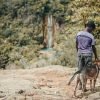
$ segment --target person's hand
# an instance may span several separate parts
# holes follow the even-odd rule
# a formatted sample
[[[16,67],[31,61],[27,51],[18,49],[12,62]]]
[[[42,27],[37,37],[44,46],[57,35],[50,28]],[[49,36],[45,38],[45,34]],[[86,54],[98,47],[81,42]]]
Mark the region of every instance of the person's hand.
[[[98,61],[98,57],[95,57],[95,61]]]

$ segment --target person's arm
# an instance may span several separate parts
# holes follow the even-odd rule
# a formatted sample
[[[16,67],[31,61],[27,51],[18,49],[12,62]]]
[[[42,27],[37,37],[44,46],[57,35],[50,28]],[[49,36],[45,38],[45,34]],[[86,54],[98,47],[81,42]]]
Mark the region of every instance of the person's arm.
[[[95,40],[93,36],[92,43],[92,48],[95,58],[96,61],[98,59],[97,55],[97,51],[95,45]]]
[[[78,43],[76,38],[76,49],[78,52]]]
[[[98,59],[97,55],[97,51],[95,45],[92,45],[92,49],[95,57],[95,60]]]

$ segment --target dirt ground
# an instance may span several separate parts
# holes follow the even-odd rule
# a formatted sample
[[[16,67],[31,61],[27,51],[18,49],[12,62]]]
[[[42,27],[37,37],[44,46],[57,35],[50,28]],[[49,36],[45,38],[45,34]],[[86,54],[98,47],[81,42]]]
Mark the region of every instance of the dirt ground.
[[[73,68],[71,68],[63,67],[58,65],[54,66],[56,65],[52,66],[50,66],[39,68],[28,69],[22,70],[24,69],[12,70],[0,70],[0,100],[91,100],[100,100],[100,74],[98,79],[99,80],[97,80],[95,93],[91,93],[89,89],[89,83],[88,81],[87,88],[88,90],[82,98],[75,98],[73,95],[73,93],[75,85],[75,79],[69,87],[67,84],[70,78],[75,71],[77,69]],[[81,95],[81,91],[79,89],[77,92],[77,95]]]

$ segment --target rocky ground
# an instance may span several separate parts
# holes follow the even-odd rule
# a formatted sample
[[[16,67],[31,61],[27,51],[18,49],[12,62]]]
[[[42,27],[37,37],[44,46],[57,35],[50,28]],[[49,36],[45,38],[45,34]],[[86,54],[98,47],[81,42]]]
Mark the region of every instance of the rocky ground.
[[[72,75],[73,73],[76,69],[75,68],[71,68],[63,67],[58,65],[54,66],[50,66],[39,68],[28,69],[22,70],[24,69],[10,70],[0,70],[0,100],[100,100],[100,75],[97,81],[96,88],[96,92],[94,93],[92,93],[88,90],[82,98],[76,98],[73,96],[73,92],[75,85],[75,79],[70,86],[67,85],[68,81]],[[81,91],[78,90],[77,93],[78,91],[77,95],[81,95]],[[89,90],[89,81],[87,87]]]

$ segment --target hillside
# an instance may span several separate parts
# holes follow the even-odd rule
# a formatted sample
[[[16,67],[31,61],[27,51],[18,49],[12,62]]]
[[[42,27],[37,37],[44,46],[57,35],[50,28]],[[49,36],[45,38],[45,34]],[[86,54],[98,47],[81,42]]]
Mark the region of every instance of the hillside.
[[[0,67],[9,69],[10,68],[16,69],[20,68],[24,68],[41,67],[41,65],[45,65],[44,66],[53,64],[54,65],[61,65],[66,66],[75,67],[76,63],[76,59],[75,40],[75,36],[78,31],[84,28],[84,24],[89,20],[94,20],[96,24],[97,28],[94,33],[96,39],[98,54],[99,58],[100,56],[100,39],[99,41],[100,35],[100,8],[99,10],[100,5],[99,0],[59,0],[49,1],[48,6],[48,8],[50,12],[54,17],[56,21],[56,23],[60,23],[61,24],[56,33],[54,44],[53,51],[48,52],[42,51],[42,54],[41,52],[41,48],[43,48],[43,40],[42,23],[42,19],[45,11],[44,7],[45,8],[47,4],[47,0],[0,0],[0,51]]]

